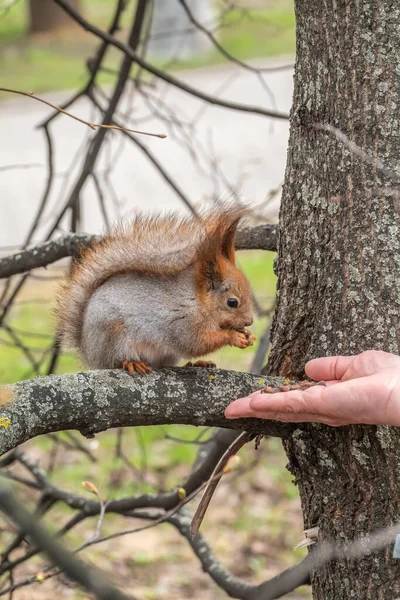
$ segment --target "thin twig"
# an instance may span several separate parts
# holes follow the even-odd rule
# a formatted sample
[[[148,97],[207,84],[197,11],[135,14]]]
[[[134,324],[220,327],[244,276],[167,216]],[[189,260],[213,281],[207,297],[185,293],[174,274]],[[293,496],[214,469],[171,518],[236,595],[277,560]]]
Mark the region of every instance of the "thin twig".
[[[391,169],[387,168],[383,162],[378,158],[373,157],[359,147],[355,142],[351,140],[339,129],[327,123],[313,123],[312,125],[315,129],[331,133],[349,149],[351,153],[360,158],[366,163],[380,170],[396,181],[399,179],[399,175]]]
[[[37,96],[32,92],[25,92],[9,88],[0,87],[0,91],[17,94],[32,98],[53,108],[60,113],[65,114],[65,115],[90,127],[91,129],[96,130],[99,128],[110,129],[155,137],[163,139],[167,137],[165,134],[159,134],[131,129],[122,127],[122,126],[102,124],[92,123],[74,115],[46,100]]]
[[[223,455],[214,470],[208,482],[202,497],[193,517],[191,525],[191,535],[194,538],[198,532],[214,492],[220,479],[224,473],[224,468],[227,464],[229,459],[239,451],[239,449],[256,437],[254,433],[243,432],[236,438]]]

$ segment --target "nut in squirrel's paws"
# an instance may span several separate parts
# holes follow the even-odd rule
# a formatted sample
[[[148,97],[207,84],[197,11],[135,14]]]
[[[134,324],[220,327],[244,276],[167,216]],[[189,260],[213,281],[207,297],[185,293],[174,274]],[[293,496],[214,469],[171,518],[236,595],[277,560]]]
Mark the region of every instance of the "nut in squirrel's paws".
[[[187,367],[191,367],[210,368],[216,368],[216,364],[211,361],[199,360],[195,362],[190,361],[183,366]]]
[[[243,349],[252,346],[256,338],[249,330],[245,329],[239,329],[241,330],[236,330],[232,332],[232,340],[231,345]]]
[[[304,390],[316,386],[326,386],[326,382],[322,381],[311,381],[305,380],[298,383],[289,382],[277,387],[267,386],[260,392],[262,393],[269,394],[273,394],[277,393],[290,391],[295,390]]]
[[[141,375],[145,375],[152,371],[146,363],[138,361],[132,361],[124,360],[121,364],[121,368],[125,370],[132,376]]]

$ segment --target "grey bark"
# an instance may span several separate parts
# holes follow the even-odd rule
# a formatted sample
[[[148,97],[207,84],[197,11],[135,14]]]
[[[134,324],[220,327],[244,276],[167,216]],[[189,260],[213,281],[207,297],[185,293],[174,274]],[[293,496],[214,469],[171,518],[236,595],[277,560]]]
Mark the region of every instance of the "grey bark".
[[[114,427],[165,424],[188,424],[198,426],[209,426],[252,431],[280,437],[287,435],[293,429],[291,425],[250,419],[228,420],[224,418],[224,410],[231,400],[271,384],[282,383],[282,379],[264,377],[233,371],[192,368],[159,369],[144,377],[132,377],[122,371],[92,371],[36,378],[6,386],[0,387],[0,455],[35,436],[62,430],[74,429],[91,438],[95,433]]]
[[[31,34],[38,33],[52,32],[58,29],[70,27],[75,27],[74,21],[67,15],[51,0],[29,0],[29,18],[30,16],[29,31]],[[80,0],[69,0],[70,5],[76,10],[80,11],[81,5]]]
[[[273,224],[266,224],[248,228],[239,229],[236,234],[235,245],[236,250],[251,249],[257,249],[271,251],[276,251],[277,247],[278,227]]]
[[[315,356],[354,353],[373,348],[399,353],[400,331],[400,254],[399,216],[396,187],[400,170],[400,122],[398,115],[400,96],[400,5],[394,0],[324,2],[316,9],[314,0],[297,0],[296,5],[297,29],[297,53],[289,151],[280,218],[280,236],[278,246],[278,300],[272,334],[272,349],[267,371],[271,374],[301,378],[306,360]],[[292,472],[299,486],[305,527],[319,527],[321,541],[346,541],[396,523],[400,510],[400,433],[398,429],[383,427],[346,427],[335,429],[320,425],[302,425],[285,442]],[[400,596],[400,561],[392,560],[392,547],[368,555],[360,561],[339,560],[312,574],[313,598],[328,600],[341,598],[384,599]],[[362,153],[355,153],[331,132],[315,128],[320,123],[336,127],[361,149]],[[368,153],[372,160],[366,161],[362,152]]]

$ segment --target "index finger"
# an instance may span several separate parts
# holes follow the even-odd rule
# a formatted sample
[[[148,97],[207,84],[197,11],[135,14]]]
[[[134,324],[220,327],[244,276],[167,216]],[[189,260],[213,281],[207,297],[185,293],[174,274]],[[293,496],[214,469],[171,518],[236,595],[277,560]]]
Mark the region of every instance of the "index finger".
[[[352,361],[354,360],[354,356],[330,356],[326,357],[321,357],[308,361],[305,366],[305,373],[311,378],[315,380],[340,380],[343,376]]]

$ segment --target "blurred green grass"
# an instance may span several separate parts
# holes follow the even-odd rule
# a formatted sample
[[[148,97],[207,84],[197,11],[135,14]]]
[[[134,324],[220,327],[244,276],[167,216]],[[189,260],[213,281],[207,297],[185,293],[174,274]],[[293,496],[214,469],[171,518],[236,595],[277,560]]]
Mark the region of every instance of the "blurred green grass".
[[[75,29],[54,35],[42,35],[29,38],[26,34],[28,25],[27,4],[26,0],[20,0],[7,9],[0,9],[0,69],[2,86],[37,92],[52,90],[73,89],[83,84],[87,77],[86,61],[93,53],[98,44],[95,37],[83,31]],[[293,7],[293,0],[273,0],[264,8],[253,9],[244,13],[234,8],[224,16],[224,25],[219,34],[218,39],[225,49],[234,56],[242,60],[260,57],[268,57],[295,53],[295,21]],[[86,17],[97,26],[106,27],[111,17],[114,0],[83,0]],[[171,69],[185,69],[216,64],[227,61],[214,49],[198,57],[173,63]],[[120,53],[113,49],[109,49],[105,65],[109,69],[114,69],[119,65]],[[99,83],[111,83],[115,77],[111,74],[103,72],[98,79]],[[132,9],[125,11],[122,34],[127,26]],[[159,66],[164,66],[158,61],[154,61]]]

